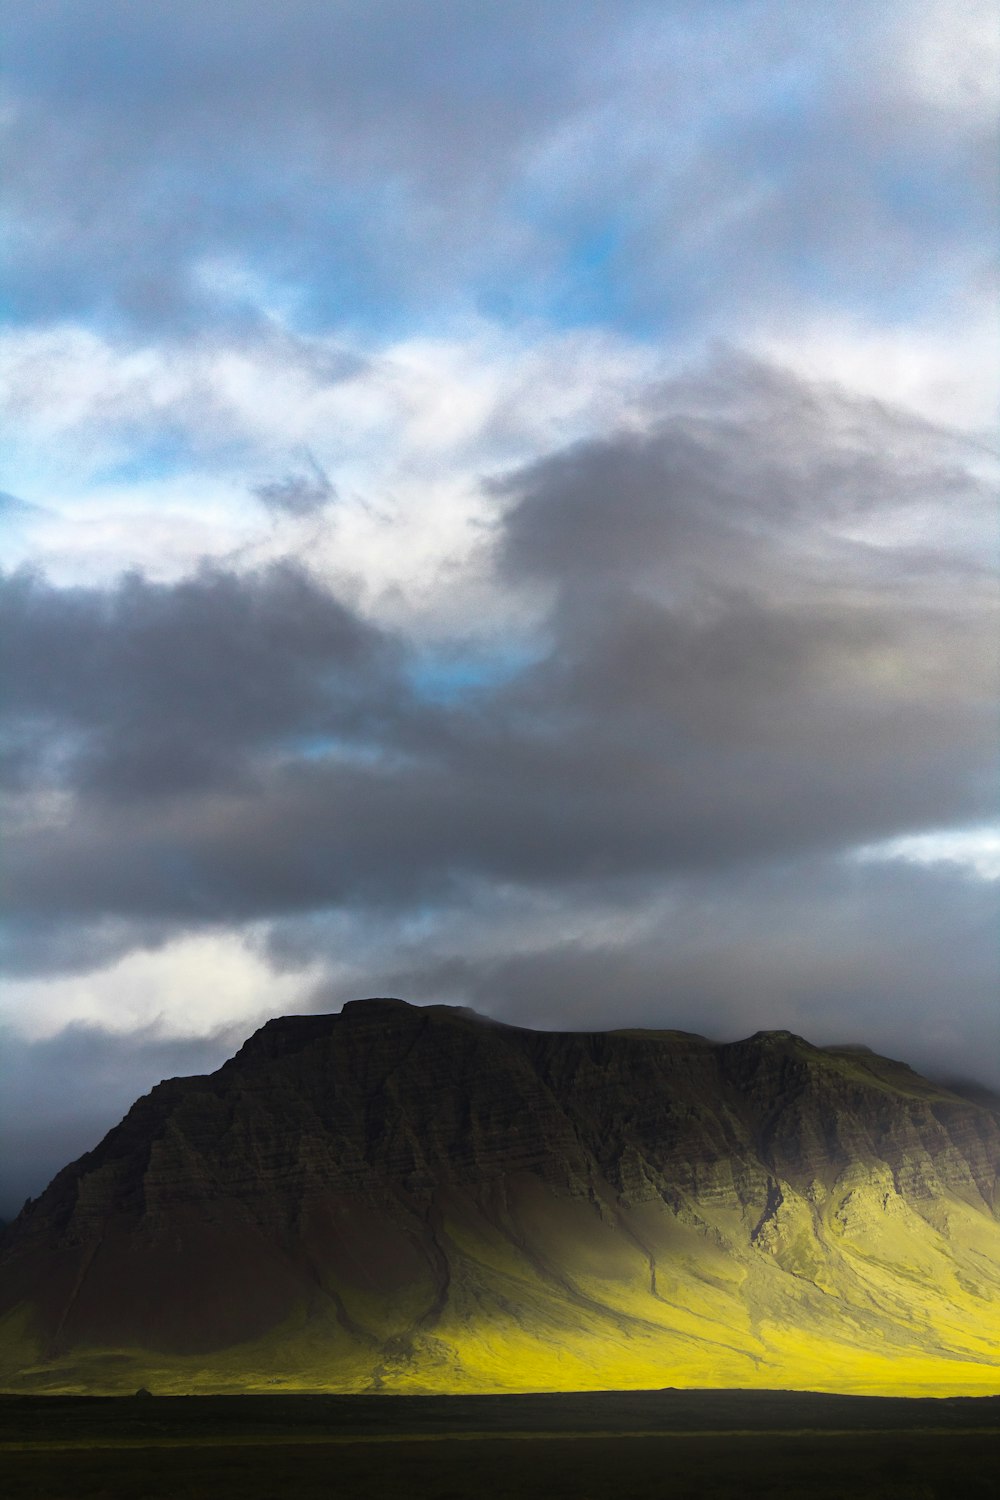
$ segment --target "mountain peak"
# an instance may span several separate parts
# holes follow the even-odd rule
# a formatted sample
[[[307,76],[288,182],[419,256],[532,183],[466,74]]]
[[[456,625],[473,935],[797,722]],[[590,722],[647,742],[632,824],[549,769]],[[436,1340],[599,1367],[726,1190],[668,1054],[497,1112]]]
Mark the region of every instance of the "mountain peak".
[[[768,1046],[791,1045],[813,1048],[803,1037],[786,1029],[760,1029],[746,1039],[746,1043]]]
[[[367,997],[346,1002],[343,1006],[340,1015],[346,1019],[354,1019],[366,1016],[387,1016],[390,1012],[405,1013],[418,1013],[421,1008],[401,999],[393,997]]]

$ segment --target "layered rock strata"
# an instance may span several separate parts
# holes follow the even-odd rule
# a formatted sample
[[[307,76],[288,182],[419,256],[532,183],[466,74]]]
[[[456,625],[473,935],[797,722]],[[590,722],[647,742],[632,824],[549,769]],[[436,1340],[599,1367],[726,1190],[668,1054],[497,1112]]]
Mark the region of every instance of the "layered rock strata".
[[[817,1048],[784,1031],[727,1045],[679,1032],[542,1033],[500,1025],[456,1009],[370,999],[336,1014],[269,1021],[217,1074],[162,1082],[91,1152],[64,1170],[6,1231],[0,1249],[0,1378],[7,1389],[254,1389],[504,1390],[673,1385],[778,1385],[841,1390],[1000,1391],[1000,1115],[861,1048]]]

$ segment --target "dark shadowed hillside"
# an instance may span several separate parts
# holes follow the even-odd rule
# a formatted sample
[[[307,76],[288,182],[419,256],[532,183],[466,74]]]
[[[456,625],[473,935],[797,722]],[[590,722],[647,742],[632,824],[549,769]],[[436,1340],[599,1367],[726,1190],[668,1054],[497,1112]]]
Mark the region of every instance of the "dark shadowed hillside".
[[[6,1389],[209,1390],[280,1388],[417,1391],[750,1386],[929,1393],[1000,1391],[1000,1120],[993,1109],[924,1080],[904,1065],[855,1048],[818,1049],[784,1031],[721,1046],[682,1032],[540,1033],[493,1024],[462,1010],[371,1000],[348,1005],[342,1014],[270,1021],[215,1075],[162,1082],[90,1153],[65,1169],[4,1234],[0,1278],[0,1373]]]

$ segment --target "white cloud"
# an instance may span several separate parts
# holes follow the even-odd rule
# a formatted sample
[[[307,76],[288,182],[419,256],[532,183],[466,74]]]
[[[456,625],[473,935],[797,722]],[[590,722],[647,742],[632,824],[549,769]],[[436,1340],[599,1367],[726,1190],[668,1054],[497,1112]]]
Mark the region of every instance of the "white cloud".
[[[84,1023],[122,1034],[150,1028],[163,1036],[205,1037],[236,1021],[265,1015],[294,1013],[317,978],[318,968],[276,974],[260,955],[255,931],[184,935],[155,950],[134,950],[113,964],[89,974],[43,980],[9,980],[5,983],[0,1015],[20,1034],[34,1040],[54,1035],[67,1026]]]
[[[915,0],[904,18],[900,63],[903,77],[917,97],[952,116],[962,118],[974,126],[994,126],[1000,106],[1000,15],[993,0]]]
[[[959,868],[966,874],[984,881],[1000,881],[1000,827],[986,826],[972,829],[941,830],[906,836],[866,846],[858,850],[855,857],[863,862],[901,861],[922,866],[947,865]]]
[[[192,573],[202,561],[221,561],[267,537],[266,521],[248,501],[244,490],[223,476],[197,471],[164,479],[146,478],[134,481],[46,485],[46,511],[8,536],[4,559],[10,568],[25,563],[43,568],[53,580],[65,585],[107,582],[134,567],[163,583]]]
[[[454,625],[469,608],[468,587],[476,588],[474,559],[494,505],[483,494],[482,477],[608,427],[643,421],[642,392],[667,363],[658,352],[633,340],[595,331],[505,330],[476,320],[446,336],[410,338],[373,352],[348,350],[335,338],[303,338],[276,327],[254,342],[153,345],[138,349],[75,326],[6,333],[0,340],[11,434],[9,490],[44,503],[10,561],[35,561],[58,582],[104,581],[133,566],[161,579],[178,577],[208,556],[250,565],[297,553],[338,580],[363,580],[363,605],[390,618],[418,614]],[[289,472],[303,448],[315,455],[340,497],[324,518],[274,518],[251,497],[251,487]],[[165,439],[170,474],[156,473]]]
[[[484,321],[474,321],[438,337],[412,337],[378,349],[351,348],[335,337],[299,336],[277,325],[253,340],[134,345],[115,342],[77,324],[4,333],[0,354],[6,373],[5,405],[25,452],[44,448],[52,462],[60,461],[48,445],[61,442],[75,472],[84,477],[115,462],[141,458],[165,426],[190,454],[192,464],[232,466],[234,452],[253,463],[307,444],[359,476],[385,475],[399,468],[469,458],[487,464],[521,460],[628,414],[636,386],[662,365],[662,357],[637,341],[598,330],[506,329]]]
[[[846,390],[915,412],[931,422],[954,426],[966,432],[993,434],[1000,414],[1000,360],[997,356],[1000,322],[993,303],[970,306],[959,322],[944,319],[926,326],[865,324],[841,314],[775,316],[748,333],[748,345],[762,357],[775,360],[811,380],[839,382]]]

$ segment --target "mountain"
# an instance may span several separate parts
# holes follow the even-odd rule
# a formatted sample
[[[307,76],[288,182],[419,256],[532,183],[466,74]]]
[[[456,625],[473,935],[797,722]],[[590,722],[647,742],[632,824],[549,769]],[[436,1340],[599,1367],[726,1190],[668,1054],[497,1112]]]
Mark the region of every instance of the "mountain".
[[[214,1075],[167,1080],[140,1099],[96,1149],[64,1169],[7,1229],[0,1244],[0,1387],[8,1390],[181,1391],[277,1389],[456,1391],[747,1386],[885,1393],[964,1394],[1000,1392],[1000,1114],[862,1048],[818,1048],[787,1032],[763,1032],[729,1045],[674,1030],[548,1034],[496,1024],[461,1009],[365,999],[332,1014],[269,1021]]]

